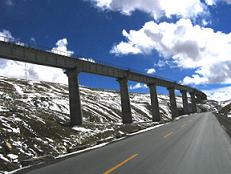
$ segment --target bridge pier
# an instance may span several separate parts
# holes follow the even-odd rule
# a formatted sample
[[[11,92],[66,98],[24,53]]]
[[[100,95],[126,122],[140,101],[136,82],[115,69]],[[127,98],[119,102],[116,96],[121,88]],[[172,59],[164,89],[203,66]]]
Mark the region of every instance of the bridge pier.
[[[188,101],[187,95],[187,91],[183,90],[180,91],[182,95],[183,107],[184,114],[189,114]]]
[[[196,113],[197,111],[196,104],[195,93],[194,92],[190,92],[191,99],[192,107],[192,113]]]
[[[178,115],[177,107],[175,95],[175,89],[173,88],[167,88],[169,92],[170,104],[170,108],[172,115],[172,119],[176,118]]]
[[[82,123],[82,115],[81,102],[80,97],[79,82],[78,78],[79,72],[77,69],[68,69],[66,72],[66,73],[68,77],[69,95],[69,99],[70,117],[70,125],[72,126],[77,125],[81,125]]]
[[[122,121],[124,124],[131,123],[132,123],[132,119],[131,110],[129,94],[128,90],[128,86],[127,82],[128,82],[127,78],[118,78],[117,82],[118,80],[120,87],[121,104],[122,110]]]
[[[150,92],[151,104],[152,120],[154,122],[159,122],[160,120],[159,106],[157,94],[156,88],[156,84],[148,84],[148,85]]]

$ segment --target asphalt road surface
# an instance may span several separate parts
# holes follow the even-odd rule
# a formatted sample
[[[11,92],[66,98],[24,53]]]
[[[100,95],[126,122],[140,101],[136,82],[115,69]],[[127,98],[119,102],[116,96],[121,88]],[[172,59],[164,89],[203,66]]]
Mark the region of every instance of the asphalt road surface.
[[[126,139],[95,150],[80,154],[54,164],[30,171],[29,174],[101,174],[163,174],[231,174],[231,140],[222,128],[215,116],[211,113],[202,113],[200,114],[195,114],[190,116],[157,128],[147,132],[136,135]]]

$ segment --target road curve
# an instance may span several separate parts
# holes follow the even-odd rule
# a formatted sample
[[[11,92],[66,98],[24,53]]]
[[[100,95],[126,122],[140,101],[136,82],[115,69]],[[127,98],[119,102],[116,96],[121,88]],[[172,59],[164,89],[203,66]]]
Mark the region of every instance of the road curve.
[[[158,128],[152,130],[126,139],[92,151],[86,152],[48,166],[30,171],[28,174],[43,174],[47,173],[52,174],[111,174],[115,173],[118,174],[152,174],[156,173],[161,174],[231,174],[231,141],[220,125],[215,116],[211,113],[202,113],[200,114],[195,114],[185,118],[170,123]]]

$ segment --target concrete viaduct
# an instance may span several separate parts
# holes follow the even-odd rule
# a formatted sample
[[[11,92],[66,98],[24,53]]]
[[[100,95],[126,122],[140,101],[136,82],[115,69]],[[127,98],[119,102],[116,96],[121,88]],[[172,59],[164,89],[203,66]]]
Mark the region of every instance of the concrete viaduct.
[[[65,69],[68,77],[70,114],[71,125],[82,125],[82,113],[80,96],[78,76],[81,72],[91,73],[111,77],[116,78],[119,84],[120,88],[121,101],[122,111],[122,122],[126,124],[132,122],[132,118],[130,102],[128,88],[128,80],[144,83],[149,87],[150,91],[152,119],[154,121],[160,121],[159,107],[156,88],[158,86],[166,87],[169,92],[170,102],[170,109],[172,114],[172,118],[178,117],[178,114],[175,96],[175,90],[179,90],[182,94],[183,104],[183,109],[185,114],[189,114],[189,110],[187,93],[189,93],[191,97],[192,109],[193,114],[197,111],[196,106],[196,102],[206,100],[207,96],[202,92],[196,89],[186,86],[182,85],[159,78],[146,75],[134,72],[103,64],[86,61],[72,57],[61,55],[46,51],[44,51],[29,47],[9,42],[0,41],[0,57],[8,59],[41,65],[49,66],[54,67]]]

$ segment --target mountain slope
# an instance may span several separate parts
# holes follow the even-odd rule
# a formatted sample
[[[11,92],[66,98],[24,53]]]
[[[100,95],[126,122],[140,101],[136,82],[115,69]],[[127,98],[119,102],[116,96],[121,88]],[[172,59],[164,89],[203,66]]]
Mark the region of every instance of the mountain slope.
[[[90,146],[101,143],[109,139],[118,138],[124,136],[129,133],[137,131],[157,124],[151,122],[150,101],[149,95],[145,94],[130,94],[133,119],[134,123],[130,125],[122,125],[120,99],[119,93],[115,91],[94,89],[90,89],[85,87],[81,87],[81,97],[83,113],[83,119],[84,123],[82,126],[71,128],[66,126],[69,122],[69,106],[68,89],[67,85],[44,82],[27,81],[0,77],[0,135],[1,139],[0,146],[0,171],[9,171],[29,164],[33,164],[33,159],[37,159],[42,156],[47,155],[56,157],[60,155]],[[165,122],[171,119],[168,96],[162,95],[157,96],[160,104],[161,122]],[[180,97],[177,97],[178,107],[182,107],[182,101]]]

